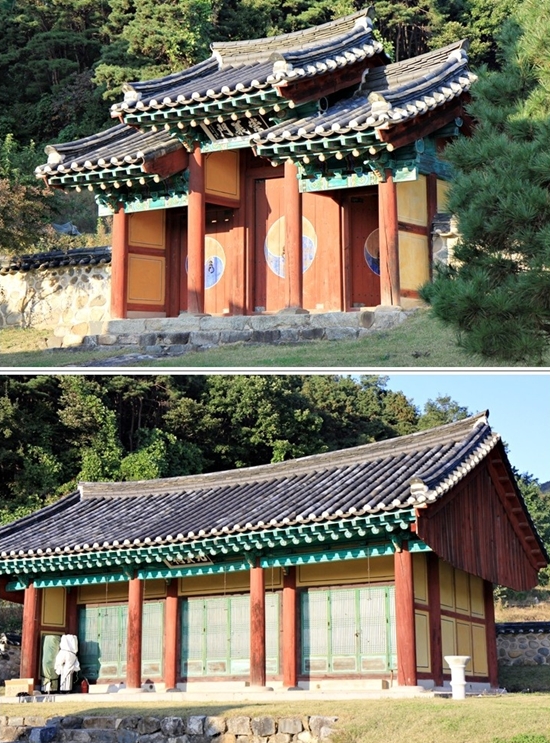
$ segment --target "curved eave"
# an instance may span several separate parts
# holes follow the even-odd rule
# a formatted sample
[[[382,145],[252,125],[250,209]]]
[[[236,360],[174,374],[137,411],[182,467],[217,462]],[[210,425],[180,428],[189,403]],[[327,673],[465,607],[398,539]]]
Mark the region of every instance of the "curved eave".
[[[200,563],[201,559],[215,558],[219,560],[244,559],[251,554],[258,555],[275,550],[291,552],[297,549],[309,549],[313,546],[328,548],[368,542],[374,540],[379,543],[389,540],[397,545],[404,534],[412,534],[411,526],[416,520],[414,508],[348,519],[338,519],[312,524],[306,524],[214,536],[183,536],[138,540],[141,544],[89,545],[44,550],[43,554],[2,556],[0,563],[0,574],[21,577],[62,572],[71,574],[80,571],[108,570],[117,571],[132,568],[166,565],[167,562],[182,565]]]

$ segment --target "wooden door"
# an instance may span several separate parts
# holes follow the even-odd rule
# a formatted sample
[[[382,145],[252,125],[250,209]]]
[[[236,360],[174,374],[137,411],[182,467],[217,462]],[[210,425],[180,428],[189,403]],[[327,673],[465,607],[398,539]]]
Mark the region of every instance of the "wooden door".
[[[205,312],[211,314],[228,314],[231,304],[231,296],[234,252],[233,247],[233,231],[234,213],[232,209],[208,205],[206,211],[205,242],[205,267],[204,271],[205,299]]]
[[[287,297],[285,263],[285,223],[283,213],[283,200],[284,178],[279,178],[255,179],[254,193],[255,207],[255,276],[254,311],[259,312],[276,311],[285,307]]]
[[[330,194],[314,193],[303,193],[302,198],[303,308],[314,311],[338,311],[343,309],[342,298],[341,241],[341,209],[339,203]]]
[[[128,214],[128,266],[127,289],[127,307],[129,312],[144,312],[165,315],[167,310],[167,297],[166,210],[153,210]]]
[[[350,289],[349,294],[349,302],[350,308],[365,306],[375,306],[380,304],[380,274],[378,240],[378,196],[376,187],[355,193],[350,193],[347,197],[348,237],[350,252],[348,285]]]

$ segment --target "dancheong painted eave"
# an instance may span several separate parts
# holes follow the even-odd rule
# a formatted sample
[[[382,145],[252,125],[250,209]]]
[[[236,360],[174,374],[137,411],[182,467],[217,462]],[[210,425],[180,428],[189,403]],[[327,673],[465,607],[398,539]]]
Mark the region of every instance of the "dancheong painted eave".
[[[385,56],[381,43],[374,38],[369,11],[361,11],[310,29],[263,39],[213,44],[210,58],[186,70],[151,81],[129,83],[124,86],[125,100],[111,107],[111,115],[132,123],[132,116],[177,108],[184,114],[185,107],[194,107],[214,101],[230,100],[235,97],[264,91],[271,92],[276,99],[280,94],[277,89],[296,81],[314,78],[377,56],[381,63]],[[140,123],[146,127],[147,116],[140,118]]]
[[[452,104],[468,93],[471,84],[478,78],[468,70],[467,41],[461,41],[429,53],[393,64],[368,70],[360,87],[352,97],[340,101],[327,109],[323,114],[283,122],[267,131],[253,135],[252,140],[259,155],[275,159],[291,158],[296,160],[318,155],[323,159],[330,153],[355,149],[375,154],[378,149],[396,149],[391,137],[407,123],[414,124],[408,135],[413,137],[419,122],[431,115],[434,121],[433,132],[458,116]],[[444,111],[449,115],[441,119]]]
[[[0,529],[0,573],[12,574],[15,563],[25,561],[25,572],[32,572],[31,564],[51,569],[50,559],[114,551],[120,556],[144,548],[169,548],[170,554],[177,545],[198,548],[224,541],[250,550],[250,543],[277,545],[284,536],[299,543],[310,541],[323,530],[344,536],[343,541],[361,536],[372,540],[377,533],[388,534],[414,528],[415,516],[444,497],[498,447],[502,447],[500,436],[492,431],[484,413],[459,422],[381,442],[275,464],[230,471],[148,481],[112,483],[82,483],[78,491],[25,518]],[[516,528],[526,530],[527,537],[536,533],[520,496],[516,493],[520,508]],[[547,557],[537,534],[537,558],[542,567]]]

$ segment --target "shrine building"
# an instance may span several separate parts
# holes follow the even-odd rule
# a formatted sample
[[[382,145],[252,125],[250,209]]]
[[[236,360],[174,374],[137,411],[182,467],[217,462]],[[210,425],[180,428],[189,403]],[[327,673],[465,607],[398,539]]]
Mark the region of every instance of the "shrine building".
[[[264,466],[150,481],[80,484],[77,491],[28,516],[0,528],[0,597],[24,603],[21,676],[39,683],[42,648],[48,635],[77,634],[80,665],[91,684],[113,683],[137,690],[145,681],[159,690],[194,690],[206,681],[231,687],[322,688],[328,684],[388,687],[441,687],[450,677],[445,655],[469,655],[465,678],[476,689],[498,686],[493,584],[524,591],[536,586],[538,572],[549,560],[519,492],[500,436],[490,428],[486,412],[458,422],[385,441]]]
[[[54,188],[94,191],[102,215],[113,213],[111,317],[176,317],[181,314],[246,315],[282,312],[342,312],[381,305],[398,306],[417,301],[419,287],[430,280],[432,269],[432,223],[437,212],[444,212],[450,169],[440,155],[448,140],[470,129],[465,108],[474,76],[468,69],[467,44],[464,40],[408,60],[391,63],[373,33],[370,11],[361,11],[314,28],[263,39],[212,44],[212,56],[186,70],[154,80],[124,85],[124,100],[112,106],[111,113],[119,122],[114,127],[81,140],[47,147],[48,161],[35,172]]]

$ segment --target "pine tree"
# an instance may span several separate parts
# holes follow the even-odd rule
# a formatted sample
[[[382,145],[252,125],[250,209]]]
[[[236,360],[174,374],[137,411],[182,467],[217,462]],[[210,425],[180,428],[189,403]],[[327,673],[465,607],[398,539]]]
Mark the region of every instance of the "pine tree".
[[[461,237],[452,265],[439,272],[432,284],[423,288],[422,295],[432,306],[437,316],[457,329],[460,342],[466,350],[503,361],[520,360],[538,363],[550,340],[550,97],[550,0],[524,0],[513,18],[505,25],[501,39],[502,69],[495,72],[481,71],[479,81],[474,88],[470,110],[476,122],[474,136],[456,141],[447,151],[447,156],[458,172],[449,196],[449,210],[458,216]]]

